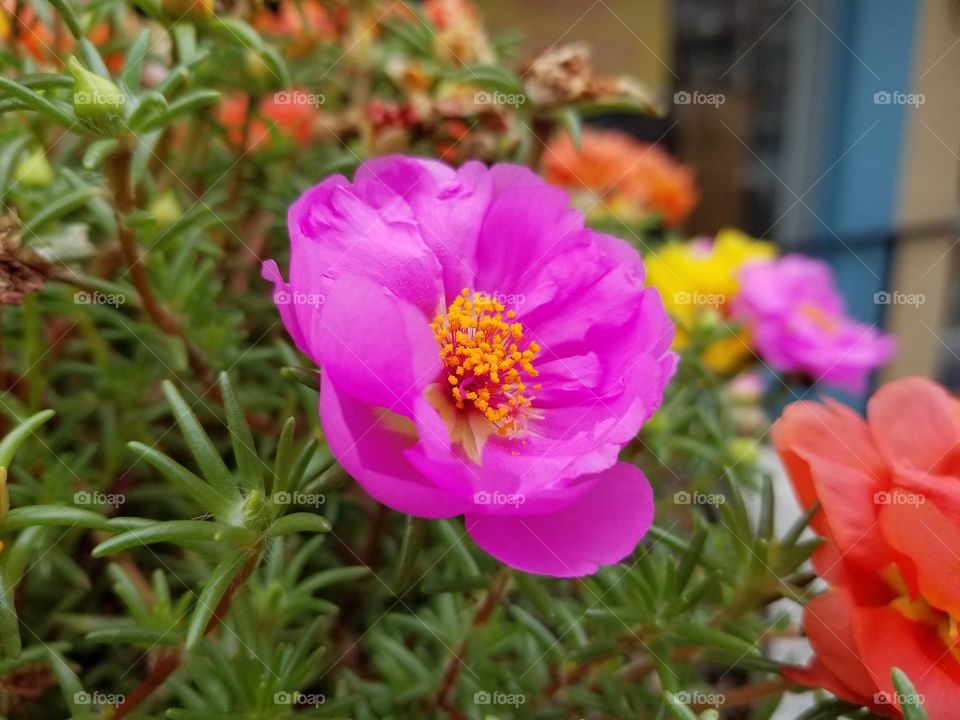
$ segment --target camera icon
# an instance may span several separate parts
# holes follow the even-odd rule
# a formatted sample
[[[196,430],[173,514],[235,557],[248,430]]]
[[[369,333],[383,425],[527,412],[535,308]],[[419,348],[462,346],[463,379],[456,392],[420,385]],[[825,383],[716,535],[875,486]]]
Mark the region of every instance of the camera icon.
[[[686,105],[691,104],[692,100],[692,96],[689,92],[685,91],[679,91],[674,94],[673,98],[675,104],[682,105]]]
[[[475,104],[485,105],[489,105],[493,103],[493,97],[490,92],[484,91],[476,91],[473,96],[473,100]]]
[[[679,491],[674,494],[673,499],[675,504],[682,505],[689,505],[692,500],[691,494],[686,491]]]
[[[285,91],[281,91],[274,94],[274,99],[277,104],[290,104],[292,99],[292,93]]]
[[[478,505],[489,505],[492,500],[491,494],[485,491],[481,491],[474,494],[474,503]]]
[[[274,694],[274,703],[278,705],[289,705],[293,704],[294,698],[293,694],[288,692],[283,691],[279,691]]]
[[[485,691],[477,691],[474,695],[473,701],[475,705],[487,705],[491,703],[491,696],[489,692]]]
[[[877,491],[874,495],[874,503],[878,505],[887,505],[891,504],[892,500],[892,494],[887,491]]]
[[[692,297],[690,293],[686,291],[680,291],[674,294],[674,303],[678,305],[689,305],[692,301]]]
[[[74,704],[79,705],[90,705],[92,701],[92,697],[89,692],[83,691],[74,692],[73,699]]]
[[[886,291],[879,291],[874,294],[874,303],[880,305],[888,305],[892,302],[892,297],[890,293]]]
[[[888,105],[892,103],[892,96],[890,92],[884,91],[877,91],[874,95],[873,100],[874,104],[881,105]]]
[[[90,293],[86,291],[79,291],[74,294],[74,304],[90,304],[92,300],[92,297]]]
[[[286,291],[279,291],[274,293],[273,300],[276,305],[287,305],[291,304],[292,299],[290,293]]]
[[[79,505],[89,505],[93,503],[93,499],[92,494],[88,491],[79,491],[74,494],[74,504]]]
[[[281,505],[289,505],[292,500],[292,496],[290,492],[283,491],[273,493],[272,500],[274,504]]]

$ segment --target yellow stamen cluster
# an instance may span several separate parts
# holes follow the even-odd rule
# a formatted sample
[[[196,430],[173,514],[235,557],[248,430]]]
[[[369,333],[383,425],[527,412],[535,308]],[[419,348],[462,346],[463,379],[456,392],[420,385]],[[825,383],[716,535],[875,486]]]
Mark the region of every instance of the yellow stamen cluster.
[[[532,403],[524,380],[539,375],[532,362],[541,348],[534,342],[524,343],[524,331],[513,310],[505,311],[505,306],[492,297],[478,292],[471,293],[466,287],[449,307],[446,314],[437,316],[431,327],[440,346],[440,354],[457,409],[465,409],[468,403],[496,426],[499,435],[515,434],[521,429],[520,422]],[[532,390],[538,390],[541,385],[531,385]]]

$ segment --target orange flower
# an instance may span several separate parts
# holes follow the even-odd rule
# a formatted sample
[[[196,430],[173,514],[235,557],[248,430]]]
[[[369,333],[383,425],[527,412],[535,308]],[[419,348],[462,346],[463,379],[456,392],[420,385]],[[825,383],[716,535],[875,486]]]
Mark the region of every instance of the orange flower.
[[[307,143],[313,135],[318,115],[317,107],[321,97],[301,89],[289,91],[281,91],[265,97],[261,100],[246,132],[247,149],[268,145],[272,135],[277,134],[300,145]],[[235,95],[226,98],[221,102],[218,117],[226,130],[229,142],[238,145],[244,142],[244,125],[249,99],[246,95]]]
[[[326,9],[316,0],[305,0],[301,2],[293,2],[289,0],[282,0],[275,11],[265,8],[257,12],[252,19],[252,25],[261,33],[282,38],[286,45],[286,52],[291,57],[301,57],[309,53],[319,41],[330,41],[336,39],[338,32],[337,25]]]
[[[17,3],[13,0],[1,0],[0,5],[0,38],[5,44],[16,34],[20,46],[39,63],[55,63],[65,64],[67,56],[71,54],[74,48],[74,40],[64,26],[55,32],[46,26],[33,8],[25,4],[17,11]],[[109,25],[104,22],[94,27],[89,36],[92,43],[99,46],[106,42],[110,33]],[[110,64],[111,58],[105,58],[112,71],[116,68]],[[122,56],[120,56],[120,67],[122,67]]]
[[[683,222],[695,206],[698,198],[692,171],[655,145],[639,142],[621,133],[598,131],[584,131],[579,152],[567,133],[556,136],[549,145],[544,155],[543,168],[546,179],[553,184],[570,189],[590,191],[606,202],[615,203],[620,197],[661,215],[667,225],[677,225]]]
[[[791,404],[773,428],[773,438],[802,506],[822,505],[811,526],[827,541],[814,555],[814,568],[831,586],[827,592],[813,599],[805,608],[804,627],[817,656],[809,667],[788,669],[784,674],[795,682],[828,690],[843,699],[866,705],[879,715],[901,718],[900,705],[915,699],[899,697],[892,684],[890,670],[898,666],[911,679],[931,720],[952,720],[960,701],[960,403],[939,386],[923,378],[907,378],[883,386],[869,402],[866,422],[851,410],[834,402]]]

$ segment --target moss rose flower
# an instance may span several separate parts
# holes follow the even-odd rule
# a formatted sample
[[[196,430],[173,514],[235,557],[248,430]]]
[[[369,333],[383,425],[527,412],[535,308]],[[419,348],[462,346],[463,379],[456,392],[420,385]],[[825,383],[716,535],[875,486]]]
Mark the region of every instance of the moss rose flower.
[[[295,345],[321,367],[320,415],[333,455],[373,498],[403,513],[434,518],[464,515],[469,534],[488,553],[518,569],[557,576],[580,576],[629,555],[652,521],[653,499],[649,484],[636,466],[618,461],[618,453],[656,409],[677,361],[669,349],[674,333],[656,290],[644,287],[644,269],[639,255],[625,242],[584,228],[582,213],[570,208],[567,195],[521,166],[469,163],[457,170],[437,161],[388,156],[362,164],[353,182],[334,176],[307,191],[290,209],[288,222],[291,244],[289,283],[272,260],[264,263],[263,276],[275,283],[275,301]]]

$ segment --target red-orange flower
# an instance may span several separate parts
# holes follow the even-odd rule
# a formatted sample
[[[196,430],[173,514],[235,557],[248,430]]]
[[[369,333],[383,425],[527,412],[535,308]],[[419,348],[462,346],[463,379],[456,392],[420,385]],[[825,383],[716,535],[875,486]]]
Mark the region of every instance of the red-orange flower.
[[[660,214],[667,225],[678,225],[685,220],[698,201],[693,172],[657,146],[640,142],[618,132],[586,131],[583,135],[579,152],[569,135],[564,133],[553,139],[544,154],[543,165],[545,178],[553,184],[570,189],[590,191],[606,202],[614,202],[620,198],[639,205],[648,211]]]
[[[67,56],[73,52],[75,43],[72,36],[63,27],[53,30],[45,25],[34,9],[26,4],[18,8],[14,0],[3,0],[0,4],[0,41],[7,43],[16,38],[19,45],[39,63],[54,63],[65,64]],[[89,37],[92,43],[99,46],[106,42],[110,33],[109,25],[104,22],[93,28]],[[115,55],[104,59],[112,71],[118,69]],[[119,56],[119,67],[122,67],[123,57]]]
[[[281,136],[300,145],[307,143],[313,135],[318,118],[318,106],[323,100],[322,96],[298,88],[291,91],[281,91],[263,98],[252,115],[248,129],[244,127],[249,99],[246,95],[235,95],[222,99],[218,113],[218,118],[227,131],[227,138],[232,144],[241,145],[246,134],[246,150],[259,146],[268,146],[273,135]]]
[[[291,57],[301,57],[309,53],[321,42],[335,40],[338,34],[337,23],[325,7],[316,0],[306,0],[302,2],[293,2],[289,0],[282,0],[275,10],[265,8],[257,12],[252,19],[252,24],[259,32],[280,38],[285,47],[286,53]]]
[[[822,504],[811,525],[827,541],[814,555],[814,568],[830,585],[830,590],[808,603],[803,623],[816,655],[809,667],[788,669],[786,677],[808,686],[825,688],[841,698],[863,704],[886,717],[901,718],[899,706],[909,699],[898,697],[889,675],[892,667],[900,667],[912,681],[931,720],[951,720],[960,706],[960,503],[960,403],[939,386],[923,378],[907,378],[882,387],[869,402],[866,421],[840,404],[802,402],[789,406],[773,429],[773,438],[802,505]]]

